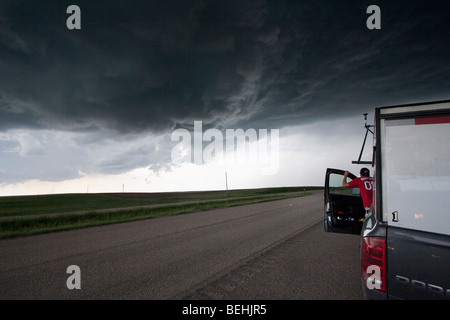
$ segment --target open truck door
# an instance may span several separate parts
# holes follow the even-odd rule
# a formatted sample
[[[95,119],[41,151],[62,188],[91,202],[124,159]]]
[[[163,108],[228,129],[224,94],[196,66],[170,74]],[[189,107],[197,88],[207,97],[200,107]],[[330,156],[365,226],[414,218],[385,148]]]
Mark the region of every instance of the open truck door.
[[[324,230],[327,232],[331,232],[357,234],[361,233],[362,224],[365,216],[365,212],[359,190],[358,188],[350,188],[342,186],[345,171],[343,170],[328,168],[326,172],[324,194]],[[347,183],[357,177],[354,174],[350,173],[347,180]]]

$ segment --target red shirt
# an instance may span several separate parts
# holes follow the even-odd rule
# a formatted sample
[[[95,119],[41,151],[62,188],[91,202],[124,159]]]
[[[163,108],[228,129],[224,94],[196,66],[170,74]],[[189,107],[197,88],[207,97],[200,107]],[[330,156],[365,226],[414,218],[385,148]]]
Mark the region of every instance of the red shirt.
[[[370,207],[373,201],[373,193],[374,181],[372,177],[359,177],[349,182],[348,185],[352,188],[356,188],[357,186],[360,190],[361,195],[364,207]]]

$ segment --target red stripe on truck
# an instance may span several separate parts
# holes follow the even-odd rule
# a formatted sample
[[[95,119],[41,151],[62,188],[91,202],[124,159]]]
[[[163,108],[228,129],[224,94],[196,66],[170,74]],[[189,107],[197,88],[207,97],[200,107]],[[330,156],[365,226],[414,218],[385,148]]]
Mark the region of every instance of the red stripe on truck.
[[[450,116],[438,116],[440,117],[435,117],[419,118],[415,118],[415,123],[416,125],[420,125],[437,124],[450,123]]]

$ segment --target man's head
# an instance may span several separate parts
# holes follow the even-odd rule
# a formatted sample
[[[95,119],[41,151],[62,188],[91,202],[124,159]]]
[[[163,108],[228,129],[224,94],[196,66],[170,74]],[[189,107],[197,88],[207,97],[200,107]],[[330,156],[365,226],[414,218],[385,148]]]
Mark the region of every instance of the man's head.
[[[369,177],[370,175],[370,170],[367,168],[362,168],[360,171],[360,175],[364,177]]]

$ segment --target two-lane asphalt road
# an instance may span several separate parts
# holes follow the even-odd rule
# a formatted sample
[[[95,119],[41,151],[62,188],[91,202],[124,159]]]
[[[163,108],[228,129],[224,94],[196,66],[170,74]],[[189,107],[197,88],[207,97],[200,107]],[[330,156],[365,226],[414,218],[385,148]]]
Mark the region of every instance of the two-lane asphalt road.
[[[0,299],[241,299],[362,299],[359,277],[359,238],[354,236],[324,233],[321,221],[323,213],[323,195],[319,192],[310,196],[243,206],[140,221],[4,240],[0,240]],[[80,289],[67,289],[67,279],[79,274]],[[67,268],[72,265],[79,266],[80,273],[67,273]]]

